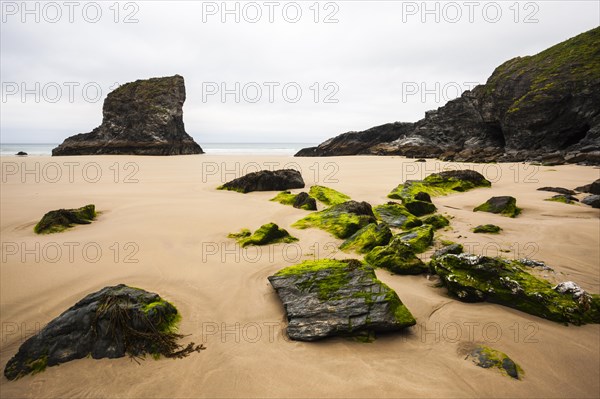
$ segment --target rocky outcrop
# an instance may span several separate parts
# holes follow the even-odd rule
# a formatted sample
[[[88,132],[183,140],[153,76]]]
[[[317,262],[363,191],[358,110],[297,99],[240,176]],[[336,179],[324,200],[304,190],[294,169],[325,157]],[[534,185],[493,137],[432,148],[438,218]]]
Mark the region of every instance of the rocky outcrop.
[[[268,279],[283,303],[288,322],[287,333],[291,339],[302,341],[313,341],[336,335],[369,337],[378,332],[398,331],[415,324],[415,319],[394,291],[377,279],[372,268],[356,260],[327,260],[309,261],[283,269]]]
[[[23,151],[20,151],[15,154],[18,156],[25,156],[29,155],[27,153]]]
[[[600,195],[600,179],[598,179],[593,182],[589,184],[575,188],[576,191],[598,195]]]
[[[449,254],[431,259],[430,269],[440,277],[442,283],[451,295],[465,302],[481,302],[485,301],[499,304],[553,321],[577,324],[600,323],[600,296],[587,293],[571,282],[565,282],[553,287],[549,282],[535,276],[527,271],[528,265],[520,261],[465,254]]]
[[[120,284],[112,287],[106,287],[85,297],[49,323],[38,333],[23,343],[15,356],[8,361],[3,374],[10,380],[29,374],[42,371],[47,367],[90,356],[95,359],[106,358],[116,358],[128,355],[138,357],[147,354],[170,357],[182,357],[192,352],[204,349],[191,343],[184,348],[175,342],[183,336],[174,332],[180,316],[176,308],[157,294]]]
[[[63,231],[71,227],[75,224],[90,224],[92,220],[96,217],[95,205],[91,204],[80,208],[74,209],[61,209],[48,212],[42,218],[34,227],[34,232],[38,234],[49,234]]]
[[[389,202],[386,204],[380,205],[373,208],[374,214],[380,219],[391,227],[406,229],[408,229],[422,225],[424,223],[407,210],[404,205],[394,202]]]
[[[60,145],[52,150],[52,156],[75,155],[123,154],[138,155],[170,155],[199,154],[203,153],[201,148],[185,130],[183,120],[183,106],[186,96],[183,76],[176,75],[171,77],[155,78],[127,83],[109,93],[103,104],[103,117],[102,124],[91,132],[69,137]]]
[[[371,223],[359,230],[346,240],[339,248],[345,251],[353,250],[359,253],[367,253],[377,246],[382,246],[388,244],[392,237],[392,233],[388,226],[384,223],[377,224]]]
[[[575,191],[568,189],[560,187],[542,187],[537,189],[539,191],[544,191],[553,192],[565,195],[576,195]]]
[[[497,369],[503,374],[515,379],[520,380],[524,372],[520,366],[504,353],[489,347],[471,342],[463,342],[459,347],[459,354],[464,355],[466,360],[470,359],[474,364],[482,368],[489,369]]]
[[[472,231],[475,233],[480,233],[497,234],[502,230],[499,226],[491,224],[487,224],[483,225],[479,225],[475,227]]]
[[[600,208],[600,195],[590,195],[585,197],[580,201],[583,203],[592,207],[593,208]]]
[[[235,238],[241,247],[267,245],[277,243],[289,243],[298,241],[298,239],[290,235],[287,230],[280,228],[276,223],[268,223],[263,225],[253,233],[248,229],[244,229],[237,233],[233,233],[228,235],[229,238]]]
[[[365,257],[365,261],[372,266],[385,269],[393,273],[403,275],[415,275],[427,272],[427,266],[416,255],[412,247],[404,241],[399,238],[399,236],[395,236],[386,246],[378,246],[372,249]]]
[[[346,133],[328,140],[318,146],[301,150],[296,156],[326,156],[363,154],[386,155],[403,155],[409,157],[438,157],[446,160],[484,162],[495,161],[539,161],[551,164],[570,163],[600,164],[600,92],[600,28],[596,28],[554,46],[534,56],[518,57],[499,65],[484,85],[478,86],[436,110],[427,112],[425,118],[415,123],[392,123],[357,132]]]
[[[299,188],[304,188],[305,184],[301,174],[297,170],[291,169],[282,169],[278,170],[265,170],[249,173],[241,177],[235,179],[224,184],[217,189],[222,190],[227,190],[245,193],[256,191],[278,191]]]

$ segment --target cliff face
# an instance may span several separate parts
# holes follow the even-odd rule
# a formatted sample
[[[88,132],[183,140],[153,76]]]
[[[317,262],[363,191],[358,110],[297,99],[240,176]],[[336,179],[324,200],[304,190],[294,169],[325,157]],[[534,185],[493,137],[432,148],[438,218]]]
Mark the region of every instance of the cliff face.
[[[70,137],[52,151],[52,156],[65,155],[124,154],[143,155],[174,155],[203,153],[201,147],[185,132],[182,107],[186,96],[183,76],[176,75],[171,77],[155,78],[127,83],[109,93],[103,104],[103,123],[90,133],[79,134]]]
[[[389,155],[395,154],[416,157],[439,157],[446,160],[467,161],[550,161],[555,163],[572,162],[600,164],[600,28],[596,28],[552,47],[534,56],[518,57],[499,66],[484,85],[480,85],[434,111],[427,112],[425,118],[413,124],[395,123],[372,128],[363,132],[346,133],[329,140],[316,147],[301,150],[296,156],[321,156],[366,154]]]

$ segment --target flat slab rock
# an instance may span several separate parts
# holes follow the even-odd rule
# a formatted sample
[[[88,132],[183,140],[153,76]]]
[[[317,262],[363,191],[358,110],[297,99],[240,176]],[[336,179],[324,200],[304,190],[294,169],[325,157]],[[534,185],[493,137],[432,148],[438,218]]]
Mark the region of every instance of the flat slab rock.
[[[243,176],[230,181],[217,188],[223,190],[237,191],[242,193],[246,193],[254,191],[279,191],[298,188],[304,188],[305,184],[301,174],[297,170],[291,169],[282,169],[278,170],[265,170],[249,173]]]
[[[377,279],[373,269],[357,260],[328,260],[309,261],[283,269],[274,275],[268,278],[283,303],[288,321],[287,333],[291,339],[302,341],[315,341],[331,336],[355,336],[380,332],[401,330],[416,323],[415,319],[393,290]]]

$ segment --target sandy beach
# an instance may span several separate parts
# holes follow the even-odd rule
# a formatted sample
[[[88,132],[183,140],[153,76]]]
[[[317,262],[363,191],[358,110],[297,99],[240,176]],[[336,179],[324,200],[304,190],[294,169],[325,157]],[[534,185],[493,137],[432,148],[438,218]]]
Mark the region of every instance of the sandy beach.
[[[295,342],[286,339],[284,309],[266,278],[284,267],[309,259],[357,257],[336,248],[342,241],[318,229],[299,230],[289,226],[308,212],[269,201],[277,192],[240,193],[215,190],[222,183],[258,169],[299,168],[308,187],[315,184],[328,186],[374,206],[388,201],[386,195],[401,182],[448,169],[474,169],[492,181],[492,187],[432,199],[440,212],[451,217],[450,229],[437,231],[436,238],[461,242],[469,253],[516,258],[526,257],[543,261],[556,270],[545,275],[552,282],[572,280],[591,293],[600,294],[600,211],[587,206],[544,201],[554,194],[536,189],[545,186],[575,188],[600,178],[600,169],[575,165],[539,166],[520,163],[492,164],[450,163],[432,160],[420,164],[401,157],[367,157],[295,158],[287,156],[237,156],[193,155],[166,157],[137,156],[3,157],[0,220],[2,259],[0,270],[0,365],[2,369],[27,338],[87,294],[107,286],[121,283],[155,292],[176,305],[183,317],[180,327],[186,342],[204,343],[207,349],[178,360],[149,358],[139,364],[129,358],[72,361],[14,381],[0,378],[1,397],[118,397],[122,398],[197,397],[489,397],[562,397],[595,398],[600,396],[600,325],[566,326],[498,305],[460,303],[425,276],[399,276],[377,269],[377,277],[394,289],[418,321],[404,333],[379,336],[372,344],[337,338],[314,343]],[[475,366],[458,352],[464,342],[485,342],[510,355],[526,372],[520,381]],[[32,228],[48,210],[77,207],[93,202],[100,214],[91,225],[80,225],[62,233],[38,236]],[[297,243],[242,249],[226,236],[243,228],[253,229],[273,221],[300,239]],[[514,219],[471,210],[495,195],[514,195],[523,214]],[[504,229],[501,235],[474,234],[469,229],[484,223],[496,223]]]

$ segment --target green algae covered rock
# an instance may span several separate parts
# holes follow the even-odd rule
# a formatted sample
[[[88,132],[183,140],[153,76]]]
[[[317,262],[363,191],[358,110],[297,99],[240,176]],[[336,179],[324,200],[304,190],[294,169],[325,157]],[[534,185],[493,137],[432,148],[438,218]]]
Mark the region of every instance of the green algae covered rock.
[[[516,206],[516,199],[511,196],[500,196],[496,197],[492,197],[482,204],[472,210],[475,212],[480,211],[492,213],[513,218],[520,214],[521,209]]]
[[[483,368],[499,370],[502,374],[518,380],[520,380],[524,374],[524,372],[520,366],[504,353],[489,347],[482,345],[469,342],[463,345],[459,349],[459,353],[472,361],[476,365]]]
[[[243,229],[238,233],[232,233],[227,236],[230,238],[236,238],[239,244],[243,247],[254,245],[257,246],[283,242],[286,243],[297,241],[298,239],[290,235],[286,230],[281,228],[275,223],[270,223],[263,225],[252,234],[249,229]]]
[[[353,250],[359,253],[366,253],[375,247],[388,244],[392,237],[392,233],[388,226],[384,223],[377,224],[371,223],[359,230],[346,240],[339,248],[345,251]]]
[[[295,208],[307,210],[317,210],[316,201],[308,194],[304,192],[300,192],[299,194],[293,194],[289,191],[283,191],[269,201],[279,202],[284,205],[291,205]]]
[[[549,198],[544,201],[550,201],[563,203],[568,204],[574,204],[575,202],[579,202],[579,200],[575,197],[571,195],[561,194],[557,194],[559,195],[555,195],[550,198]]]
[[[96,215],[95,208],[96,207],[92,204],[76,209],[62,209],[50,211],[44,215],[34,228],[34,232],[38,234],[49,234],[63,231],[68,228],[73,227],[73,224],[90,224]]]
[[[330,188],[323,186],[317,185],[313,185],[309,191],[309,195],[314,198],[329,206],[341,204],[350,200],[350,197],[342,193]]]
[[[389,226],[404,229],[408,229],[422,225],[424,223],[408,211],[404,205],[394,202],[389,202],[386,204],[376,206],[373,210],[375,216],[389,225]]]
[[[120,284],[116,286],[106,287],[99,291],[89,294],[49,323],[43,329],[23,343],[16,354],[6,364],[4,374],[10,381],[29,374],[41,372],[47,367],[86,357],[97,359],[104,358],[116,358],[125,356],[140,357],[149,354],[155,357],[179,358],[205,348],[191,343],[184,347],[176,342],[184,336],[176,332],[181,316],[174,305],[154,293]]]
[[[564,282],[554,287],[547,281],[530,274],[527,270],[527,264],[520,261],[473,255],[464,253],[459,255],[449,254],[431,260],[430,265],[432,272],[440,276],[442,284],[447,287],[449,293],[464,302],[480,302],[485,301],[499,304],[553,321],[573,324],[600,323],[600,296],[588,294],[573,282]]]
[[[409,180],[395,188],[387,197],[394,199],[405,199],[414,197],[417,193],[422,192],[426,193],[432,196],[441,196],[457,192],[463,192],[480,187],[491,187],[491,182],[478,172],[470,170],[452,170],[432,174],[421,180]]]
[[[377,223],[371,207],[371,205],[365,202],[358,202],[350,200],[341,204],[334,205],[321,211],[312,213],[294,223],[292,226],[301,229],[313,227],[320,228],[334,235],[335,237],[343,239],[347,238],[362,228],[371,223]]]
[[[449,226],[450,223],[448,219],[442,215],[438,214],[435,214],[422,218],[422,223],[425,224],[430,225],[436,229],[438,229]]]
[[[372,266],[386,269],[395,274],[410,275],[414,275],[424,273],[428,271],[427,266],[416,256],[414,251],[408,244],[401,240],[397,235],[388,245],[375,247],[365,256],[365,261]]]
[[[475,227],[472,231],[475,233],[482,233],[497,234],[502,230],[499,226],[491,224],[487,224],[483,225],[479,225]]]
[[[415,253],[419,253],[423,252],[433,244],[434,228],[430,225],[423,225],[405,232],[398,235],[399,240],[403,241],[411,247]]]
[[[357,260],[327,260],[308,261],[283,269],[268,278],[283,303],[288,322],[287,333],[291,339],[303,341],[313,341],[336,335],[347,336],[370,336],[378,332],[397,331],[416,324],[415,319],[394,291],[376,278],[374,271],[371,267]]]

